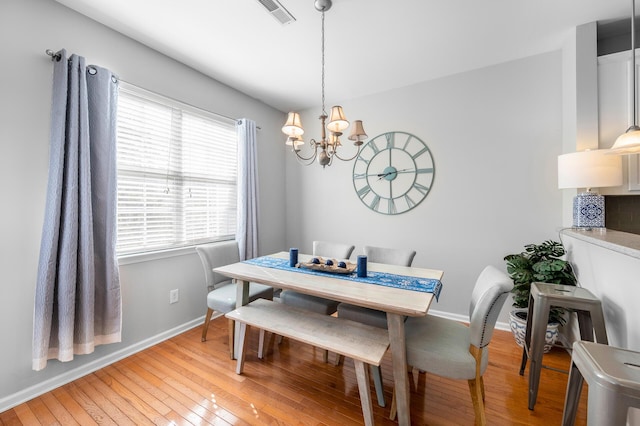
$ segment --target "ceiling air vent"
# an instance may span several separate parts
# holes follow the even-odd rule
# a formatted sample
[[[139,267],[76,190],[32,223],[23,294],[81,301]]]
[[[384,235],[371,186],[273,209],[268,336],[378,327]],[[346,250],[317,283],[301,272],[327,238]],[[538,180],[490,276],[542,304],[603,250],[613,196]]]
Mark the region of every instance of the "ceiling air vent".
[[[281,4],[276,0],[257,0],[269,13],[272,16],[279,22],[283,25],[286,25],[296,20],[287,9]]]

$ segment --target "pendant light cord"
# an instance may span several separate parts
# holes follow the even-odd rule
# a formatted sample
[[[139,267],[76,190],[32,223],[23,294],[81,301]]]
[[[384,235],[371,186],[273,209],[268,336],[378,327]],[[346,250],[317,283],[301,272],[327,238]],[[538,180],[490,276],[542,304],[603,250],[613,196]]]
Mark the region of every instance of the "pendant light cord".
[[[631,29],[631,45],[632,67],[632,73],[633,77],[632,80],[633,102],[632,112],[633,122],[633,127],[637,130],[636,104],[637,103],[636,82],[636,67],[635,44],[635,0],[632,0],[632,6]]]

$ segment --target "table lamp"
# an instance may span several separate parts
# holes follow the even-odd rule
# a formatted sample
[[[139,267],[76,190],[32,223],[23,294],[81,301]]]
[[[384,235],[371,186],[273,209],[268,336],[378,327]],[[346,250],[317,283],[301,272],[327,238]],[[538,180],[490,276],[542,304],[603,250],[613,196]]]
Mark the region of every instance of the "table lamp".
[[[590,150],[560,155],[558,159],[558,188],[586,188],[586,192],[580,193],[573,198],[573,228],[605,228],[605,197],[591,190],[593,188],[610,187],[622,185],[622,161],[620,156],[607,155],[608,150]]]

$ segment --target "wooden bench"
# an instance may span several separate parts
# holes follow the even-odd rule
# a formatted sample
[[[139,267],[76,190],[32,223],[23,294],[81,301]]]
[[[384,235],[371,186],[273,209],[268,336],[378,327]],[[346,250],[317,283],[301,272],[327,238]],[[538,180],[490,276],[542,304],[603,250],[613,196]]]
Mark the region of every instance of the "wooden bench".
[[[373,425],[372,403],[369,388],[369,370],[365,364],[379,366],[389,345],[389,339],[387,330],[336,317],[319,314],[280,303],[267,300],[259,299],[226,314],[226,317],[241,324],[238,337],[240,346],[237,361],[236,373],[241,374],[243,369],[247,343],[247,325],[259,328],[261,332],[258,357],[262,359],[263,353],[264,331],[266,331],[315,346],[354,359],[355,368],[365,425]]]

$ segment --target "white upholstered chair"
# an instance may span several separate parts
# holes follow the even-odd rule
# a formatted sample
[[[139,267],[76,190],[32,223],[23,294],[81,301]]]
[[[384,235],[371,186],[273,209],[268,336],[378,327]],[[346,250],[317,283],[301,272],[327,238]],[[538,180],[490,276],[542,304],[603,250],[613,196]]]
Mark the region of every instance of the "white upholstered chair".
[[[417,251],[406,249],[399,249],[365,246],[363,252],[367,257],[367,261],[370,262],[404,266],[411,266]],[[345,303],[340,303],[337,308],[338,316],[355,321],[382,328],[387,328],[387,321],[385,312],[375,310]]]
[[[297,292],[290,290],[283,290],[280,295],[281,302],[286,304],[318,313],[328,315],[334,314],[337,310],[339,302],[332,300],[320,297]],[[339,259],[348,259],[351,255],[354,249],[354,245],[322,241],[313,241],[313,255],[326,258]],[[326,363],[327,360],[327,352],[323,352],[323,358]]]
[[[238,243],[234,241],[224,241],[196,246],[196,250],[202,263],[205,274],[206,284],[208,289],[207,300],[207,311],[203,325],[202,342],[206,341],[206,337],[210,320],[214,312],[227,313],[236,308],[237,287],[230,278],[213,272],[214,268],[238,262],[240,261]],[[249,301],[261,298],[273,300],[273,288],[262,284],[250,283]],[[233,360],[234,353],[234,320],[228,320],[229,345],[230,355]]]
[[[513,286],[512,280],[503,272],[492,266],[487,266],[481,273],[476,282],[471,298],[469,311],[470,319],[469,326],[455,321],[430,315],[423,317],[410,317],[405,323],[407,364],[425,372],[452,379],[468,380],[475,416],[475,424],[485,425],[484,394],[483,374],[488,364],[488,348],[499,313]],[[395,418],[395,398],[391,408],[391,418]]]
[[[385,248],[370,246],[365,246],[363,252],[369,262],[389,264],[403,266],[411,266],[417,251],[407,249],[401,249]],[[346,303],[340,303],[337,308],[338,315],[339,317],[359,322],[381,328],[387,328],[387,321],[386,312],[376,310]],[[371,365],[371,374],[374,381],[378,403],[381,407],[385,407],[382,378],[380,367]]]

